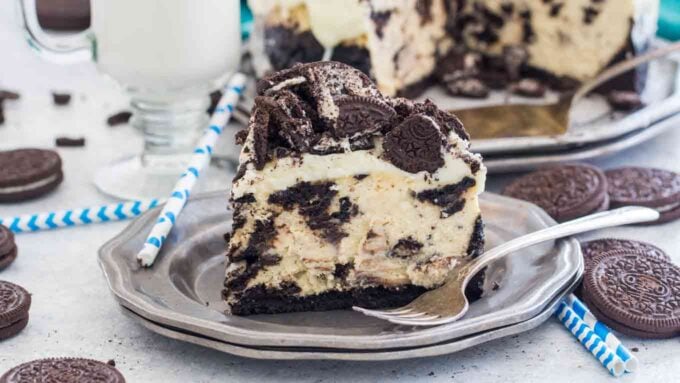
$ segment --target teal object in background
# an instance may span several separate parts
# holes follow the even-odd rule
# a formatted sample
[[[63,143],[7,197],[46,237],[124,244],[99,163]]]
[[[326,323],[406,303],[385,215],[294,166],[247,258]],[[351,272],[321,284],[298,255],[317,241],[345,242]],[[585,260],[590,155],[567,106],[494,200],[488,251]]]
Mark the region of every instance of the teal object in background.
[[[680,0],[661,0],[661,5],[658,24],[658,36],[674,41],[680,40]]]
[[[252,13],[247,4],[247,0],[241,0],[241,27],[242,39],[247,39],[252,31],[253,25],[253,17]]]

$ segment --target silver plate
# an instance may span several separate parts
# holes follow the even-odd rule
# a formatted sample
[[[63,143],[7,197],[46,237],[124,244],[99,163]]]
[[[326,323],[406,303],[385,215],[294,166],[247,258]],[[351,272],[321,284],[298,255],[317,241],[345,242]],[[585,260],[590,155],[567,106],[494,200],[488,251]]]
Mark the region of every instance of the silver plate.
[[[595,95],[584,100],[575,106],[572,115],[574,120],[565,134],[552,136],[509,137],[488,139],[472,139],[471,150],[483,154],[515,154],[531,152],[573,149],[581,146],[614,139],[638,130],[646,129],[671,116],[680,113],[680,54],[674,54],[650,63],[646,85],[642,95],[646,106],[630,114],[613,113],[603,97]],[[489,98],[482,100],[448,96],[440,87],[433,87],[421,97],[430,98],[440,107],[449,110],[460,109],[509,103],[540,103],[546,100],[529,99],[511,95],[506,92],[493,92]],[[547,100],[556,100],[557,94],[552,92],[546,96]],[[656,40],[653,45],[658,47],[664,45],[664,41]]]
[[[343,349],[380,349],[425,346],[522,322],[534,317],[568,285],[581,268],[582,259],[578,243],[574,238],[538,245],[507,257],[489,267],[485,297],[474,303],[464,318],[452,324],[429,328],[398,326],[348,310],[239,317],[223,314],[225,307],[220,295],[226,259],[223,255],[225,246],[222,235],[229,230],[231,214],[226,210],[226,193],[214,193],[191,199],[175,226],[153,268],[140,268],[134,258],[156,218],[158,210],[147,212],[100,249],[99,260],[113,293],[121,304],[150,321],[225,342],[251,346],[336,348]],[[486,225],[487,245],[493,246],[513,238],[554,224],[553,220],[535,205],[485,192],[481,199],[482,212]],[[490,290],[494,283],[501,286],[495,291]]]
[[[647,128],[635,131],[618,138],[604,142],[588,145],[575,149],[557,152],[529,153],[516,153],[499,156],[485,156],[484,163],[488,170],[489,174],[499,174],[523,171],[529,171],[549,165],[570,162],[582,161],[594,158],[609,156],[647,141],[680,124],[680,114],[679,114],[653,124]]]
[[[429,357],[454,353],[470,347],[476,346],[492,340],[517,334],[537,327],[550,318],[560,300],[578,284],[582,271],[581,269],[567,288],[562,292],[536,316],[525,321],[515,324],[448,341],[440,344],[414,348],[366,351],[312,348],[273,348],[251,347],[228,343],[184,331],[180,329],[173,329],[157,323],[150,321],[123,307],[124,314],[136,321],[146,328],[163,336],[217,350],[223,352],[248,358],[274,360],[336,360],[359,361],[379,361]]]

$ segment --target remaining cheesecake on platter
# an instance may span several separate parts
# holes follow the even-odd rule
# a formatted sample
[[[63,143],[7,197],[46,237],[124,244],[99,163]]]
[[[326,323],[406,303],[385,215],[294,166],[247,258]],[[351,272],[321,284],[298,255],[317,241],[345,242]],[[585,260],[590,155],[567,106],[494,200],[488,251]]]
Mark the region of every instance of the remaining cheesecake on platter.
[[[384,307],[406,304],[420,294],[443,283],[446,276],[480,253],[483,246],[483,227],[477,196],[483,191],[486,171],[479,156],[468,151],[468,136],[459,120],[428,101],[421,103],[384,96],[364,73],[349,66],[334,61],[300,65],[268,76],[258,83],[256,100],[248,128],[240,138],[243,142],[239,168],[231,193],[234,220],[228,246],[228,263],[223,294],[233,314],[241,315],[349,308],[353,305]],[[480,275],[472,284],[471,295],[480,295]]]
[[[568,88],[595,76],[608,66],[646,49],[655,33],[660,0],[292,0],[248,0],[256,16],[256,28],[251,48],[259,74],[289,67],[295,63],[330,59],[353,65],[372,77],[382,92],[389,95],[402,94],[413,95],[418,93],[434,80],[446,84],[447,88],[462,95],[479,96],[479,88],[502,88],[523,78],[537,79],[556,88]],[[609,86],[621,90],[632,90],[641,79],[632,72]]]

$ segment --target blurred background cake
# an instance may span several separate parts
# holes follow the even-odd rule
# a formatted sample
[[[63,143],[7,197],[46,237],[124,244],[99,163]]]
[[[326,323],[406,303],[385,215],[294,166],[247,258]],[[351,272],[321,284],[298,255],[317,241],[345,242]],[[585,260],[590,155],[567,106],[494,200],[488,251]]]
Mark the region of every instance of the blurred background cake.
[[[479,97],[484,89],[502,88],[522,78],[532,78],[558,89],[572,88],[580,82],[595,76],[609,65],[645,50],[656,29],[659,4],[657,0],[406,0],[248,0],[256,18],[255,29],[251,49],[259,75],[289,67],[295,63],[331,59],[352,65],[372,77],[382,92],[392,95],[416,96],[434,82],[445,82],[454,93]],[[608,86],[621,90],[633,90],[640,85],[641,76],[639,71],[620,78]]]

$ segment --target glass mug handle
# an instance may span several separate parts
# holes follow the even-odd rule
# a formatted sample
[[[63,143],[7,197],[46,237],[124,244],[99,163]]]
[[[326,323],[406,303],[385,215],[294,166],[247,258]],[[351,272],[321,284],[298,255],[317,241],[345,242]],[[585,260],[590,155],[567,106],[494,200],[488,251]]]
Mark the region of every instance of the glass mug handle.
[[[70,63],[88,61],[94,58],[95,54],[95,41],[90,29],[81,32],[57,35],[45,32],[40,26],[38,20],[36,6],[36,0],[17,0],[19,4],[20,18],[27,42],[40,56],[50,61],[60,63]]]

